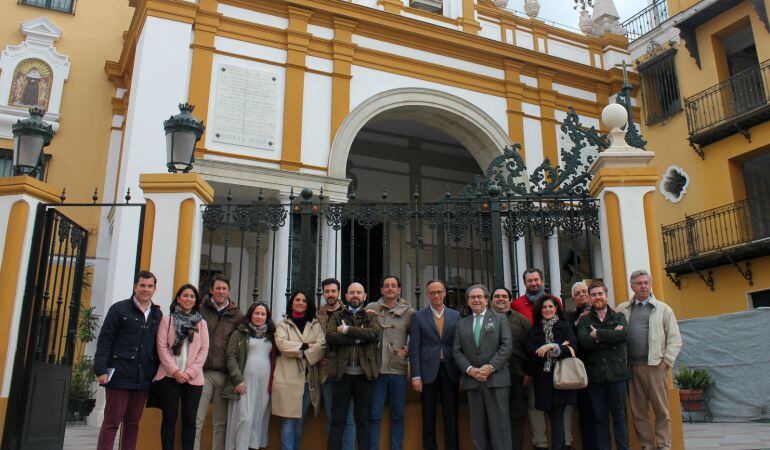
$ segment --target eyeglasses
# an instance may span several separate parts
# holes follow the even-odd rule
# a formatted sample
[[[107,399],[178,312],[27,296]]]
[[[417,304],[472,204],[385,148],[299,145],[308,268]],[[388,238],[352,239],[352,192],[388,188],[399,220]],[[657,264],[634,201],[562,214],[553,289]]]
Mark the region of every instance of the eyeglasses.
[[[442,290],[437,290],[435,291],[430,291],[429,290],[428,295],[433,296],[437,296],[442,294],[446,291]]]
[[[473,295],[468,297],[470,298],[468,299],[473,300],[480,299],[484,299],[487,297],[483,295]]]

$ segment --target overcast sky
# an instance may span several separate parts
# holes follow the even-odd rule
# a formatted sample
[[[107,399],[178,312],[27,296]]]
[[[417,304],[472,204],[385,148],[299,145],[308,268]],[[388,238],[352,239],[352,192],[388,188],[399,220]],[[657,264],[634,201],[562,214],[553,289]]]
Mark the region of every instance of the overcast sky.
[[[574,0],[540,0],[541,8],[538,18],[552,21],[577,28],[579,13],[574,8]],[[647,0],[615,0],[615,4],[621,17],[621,21],[626,20],[647,6]],[[523,9],[524,0],[509,0],[508,8],[524,12]]]

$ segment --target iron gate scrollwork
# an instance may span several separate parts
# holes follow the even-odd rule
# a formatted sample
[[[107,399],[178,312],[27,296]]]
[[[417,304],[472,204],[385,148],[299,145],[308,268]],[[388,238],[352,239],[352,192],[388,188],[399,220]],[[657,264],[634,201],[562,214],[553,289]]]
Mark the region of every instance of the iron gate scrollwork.
[[[330,202],[321,191],[316,194],[306,187],[297,198],[292,194],[286,204],[264,199],[262,194],[249,204],[209,204],[203,211],[205,253],[201,267],[201,285],[214,274],[221,272],[230,276],[234,296],[239,303],[267,296],[268,302],[299,288],[315,293],[317,303],[321,301],[320,280],[335,275],[345,284],[355,281],[364,283],[370,299],[379,298],[379,280],[385,273],[400,276],[405,285],[402,294],[416,306],[423,306],[423,287],[428,278],[446,280],[450,305],[461,305],[465,288],[477,282],[495,286],[508,285],[518,295],[520,267],[528,267],[542,259],[548,283],[549,265],[582,267],[579,272],[586,278],[593,278],[593,244],[599,236],[598,202],[588,196],[589,170],[597,152],[608,145],[606,138],[593,128],[583,128],[571,109],[561,129],[572,145],[561,152],[562,165],[553,167],[547,158],[529,174],[517,144],[507,148],[491,162],[483,176],[478,176],[457,194],[446,191],[439,199],[424,199],[418,188],[414,189],[408,202],[390,202],[388,190],[384,188],[379,201],[360,201],[355,191],[350,191],[347,202]],[[557,236],[567,259],[537,258],[536,241],[544,250],[547,241]],[[286,277],[286,290],[276,293],[275,283],[278,272]],[[232,243],[234,230],[239,244],[234,258],[228,248]],[[287,260],[284,267],[276,266],[282,253]],[[288,245],[288,253],[280,251],[279,245]],[[267,263],[270,269],[259,270]]]

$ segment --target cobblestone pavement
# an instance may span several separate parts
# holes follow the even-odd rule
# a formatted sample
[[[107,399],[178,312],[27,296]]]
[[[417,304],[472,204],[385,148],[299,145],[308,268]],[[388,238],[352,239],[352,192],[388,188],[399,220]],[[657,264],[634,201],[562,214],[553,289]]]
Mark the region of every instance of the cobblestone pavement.
[[[684,427],[686,446],[687,450],[708,450],[712,449],[733,450],[770,450],[770,423],[703,423],[689,424],[685,423]],[[98,428],[81,425],[69,425],[66,430],[66,435],[63,450],[78,450],[95,449],[98,433]],[[115,450],[119,449],[116,442]]]

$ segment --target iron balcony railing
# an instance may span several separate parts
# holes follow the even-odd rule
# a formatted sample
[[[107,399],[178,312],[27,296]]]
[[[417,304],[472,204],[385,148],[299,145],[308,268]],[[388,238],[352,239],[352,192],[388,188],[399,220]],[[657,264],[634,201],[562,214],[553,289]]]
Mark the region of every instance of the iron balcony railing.
[[[26,5],[40,7],[50,9],[67,13],[72,13],[75,1],[76,0],[19,0],[19,3]]]
[[[758,65],[737,74],[723,82],[685,99],[685,106],[689,131],[691,139],[697,135],[727,124],[732,124],[734,121],[752,117],[755,112],[761,111],[767,106],[770,99],[770,93],[768,79],[770,72],[770,59]]]
[[[744,259],[738,254],[756,244],[761,244],[770,237],[770,196],[765,198],[751,199],[730,204],[689,216],[683,221],[662,227],[665,263],[668,268],[710,258],[714,263],[719,260],[713,256],[724,256],[727,262]],[[731,254],[737,256],[732,259]]]
[[[659,26],[668,19],[667,0],[656,0],[653,3],[624,22],[622,24],[626,31],[629,42],[632,42],[650,32]]]

